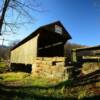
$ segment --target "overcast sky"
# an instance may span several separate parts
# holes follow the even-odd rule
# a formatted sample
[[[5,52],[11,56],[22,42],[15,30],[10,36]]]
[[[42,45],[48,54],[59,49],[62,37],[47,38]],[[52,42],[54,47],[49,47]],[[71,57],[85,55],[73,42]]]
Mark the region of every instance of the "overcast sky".
[[[43,12],[34,12],[33,10],[33,14],[35,19],[34,24],[31,25],[21,29],[21,27],[19,31],[18,30],[16,35],[14,35],[2,36],[6,38],[6,39],[13,40],[20,40],[24,38],[34,31],[35,30],[40,26],[51,23],[58,20],[62,22],[62,23],[66,29],[70,34],[72,36],[72,40],[68,41],[70,42],[79,44],[84,45],[90,46],[99,45],[100,43],[100,0],[38,0],[38,2],[41,2],[41,8],[46,10]],[[2,38],[1,35],[0,38]],[[1,40],[0,42],[1,44]],[[6,42],[5,43],[6,45]]]

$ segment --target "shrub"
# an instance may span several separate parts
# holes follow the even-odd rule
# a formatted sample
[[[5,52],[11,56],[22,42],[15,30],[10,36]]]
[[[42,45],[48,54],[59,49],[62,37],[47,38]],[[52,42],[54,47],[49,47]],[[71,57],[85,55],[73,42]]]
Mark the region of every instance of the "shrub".
[[[4,62],[0,62],[0,73],[6,72],[10,69],[9,68]]]

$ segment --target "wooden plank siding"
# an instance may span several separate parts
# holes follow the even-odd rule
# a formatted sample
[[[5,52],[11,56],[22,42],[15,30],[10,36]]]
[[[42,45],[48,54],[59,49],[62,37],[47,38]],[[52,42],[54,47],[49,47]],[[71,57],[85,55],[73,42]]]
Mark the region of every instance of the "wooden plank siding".
[[[33,38],[20,46],[12,51],[11,54],[11,63],[18,63],[31,64],[33,63],[35,57],[36,59],[37,55],[37,41],[39,34]]]

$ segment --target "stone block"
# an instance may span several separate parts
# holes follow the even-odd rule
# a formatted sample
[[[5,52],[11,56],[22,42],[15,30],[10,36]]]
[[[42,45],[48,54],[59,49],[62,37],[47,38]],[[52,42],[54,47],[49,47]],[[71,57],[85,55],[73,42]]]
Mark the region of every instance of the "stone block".
[[[100,87],[100,82],[96,82],[96,87]]]
[[[42,62],[43,58],[44,57],[38,57],[35,59],[40,60],[41,60]]]
[[[65,57],[58,57],[57,56],[56,61],[65,61]]]
[[[43,77],[54,79],[60,79],[58,80],[68,79],[68,74],[65,70],[67,69],[63,66],[65,66],[65,61],[64,63],[65,58],[63,57],[38,57],[35,61],[34,63],[36,64],[33,64],[33,69],[32,70],[33,74],[38,76]],[[54,65],[52,64],[55,63]]]
[[[100,70],[100,63],[84,63],[82,66],[82,72],[83,74],[87,74],[97,71],[95,70]]]
[[[57,61],[56,66],[61,67],[63,66],[64,68],[65,64],[64,62],[58,62]]]

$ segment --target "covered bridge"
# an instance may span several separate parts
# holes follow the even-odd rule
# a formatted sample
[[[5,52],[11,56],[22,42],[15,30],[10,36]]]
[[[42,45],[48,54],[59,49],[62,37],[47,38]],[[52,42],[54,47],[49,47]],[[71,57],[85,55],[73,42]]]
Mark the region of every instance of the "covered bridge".
[[[43,26],[39,28],[23,40],[20,42],[15,46],[11,49],[11,65],[18,64],[32,64],[35,58],[38,57],[64,57],[64,45],[70,38],[71,40],[71,37],[67,31],[64,27],[61,22],[58,21],[56,22]]]

